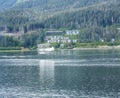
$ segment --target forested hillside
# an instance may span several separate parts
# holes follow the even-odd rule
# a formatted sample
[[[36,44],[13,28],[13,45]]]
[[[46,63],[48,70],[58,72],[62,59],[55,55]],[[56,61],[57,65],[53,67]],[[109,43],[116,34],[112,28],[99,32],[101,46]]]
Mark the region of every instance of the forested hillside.
[[[44,22],[45,24],[45,28],[54,28],[61,29],[59,28],[76,29],[80,29],[82,34],[80,39],[83,41],[93,41],[97,40],[104,39],[107,41],[110,41],[112,38],[119,39],[118,36],[117,34],[116,36],[117,31],[116,31],[118,27],[119,29],[120,23],[120,3],[116,3],[118,4],[111,4],[108,6],[107,7],[103,5],[104,6],[92,7],[88,8],[83,10],[77,11],[71,13],[67,13],[50,18]],[[120,35],[119,36],[120,38]]]
[[[89,22],[91,22],[91,24],[95,24],[95,22],[98,23],[99,26],[101,20],[102,21],[106,21],[111,17],[109,13],[110,13],[110,10],[114,12],[113,15],[113,16],[118,17],[119,13],[116,12],[119,10],[119,0],[78,0],[63,0],[65,1],[59,0],[22,0],[25,2],[21,2],[18,0],[14,1],[16,0],[10,0],[11,4],[13,4],[15,8],[15,4],[17,8],[12,9],[12,8],[3,12],[1,12],[0,17],[0,25],[8,27],[8,29],[11,28],[7,31],[15,32],[12,30],[19,30],[20,28],[25,29],[27,28],[28,30],[41,28],[41,27],[43,28],[44,26],[50,28],[48,27],[59,28],[63,27],[66,28],[71,28],[72,25],[74,26],[72,28],[76,28],[85,27],[85,25],[89,25],[88,21]],[[103,20],[101,19],[97,19],[97,17],[101,18],[105,18]],[[107,25],[106,23],[102,24],[101,22],[101,25]],[[4,0],[5,4],[9,4]],[[67,15],[69,18],[66,19]],[[104,16],[106,15],[110,17],[108,17]],[[55,19],[57,21],[52,21]],[[15,3],[14,4],[13,1],[15,2]],[[19,3],[17,3],[16,2],[20,2]],[[52,10],[52,11],[49,10],[53,9]],[[109,21],[108,25],[110,23]],[[57,7],[52,7],[55,6]],[[112,8],[110,7],[113,6]],[[109,11],[104,11],[107,10]],[[90,19],[89,17],[90,15]],[[99,24],[98,22],[99,20]],[[83,6],[85,7],[82,7]],[[17,9],[18,8],[20,9]],[[63,10],[60,10],[61,9]],[[54,23],[51,23],[52,22]],[[76,25],[77,24],[79,25]]]
[[[9,33],[18,33],[22,31],[24,31],[24,33],[26,33],[30,31],[34,31],[33,36],[29,35],[29,36],[25,34],[23,38],[22,36],[22,41],[17,41],[19,46],[24,44],[24,46],[35,46],[38,41],[44,42],[43,41],[44,34],[40,34],[45,32],[45,30],[53,29],[62,30],[72,29],[76,29],[80,31],[80,33],[78,36],[79,42],[98,42],[102,39],[107,42],[111,41],[111,39],[116,39],[114,40],[119,41],[120,37],[120,35],[117,28],[120,28],[120,4],[119,0],[23,0],[23,2],[22,2],[18,0],[12,0],[9,3],[4,0],[3,0],[4,4],[0,0],[1,9],[5,7],[6,8],[6,10],[0,12],[0,27],[5,27]],[[6,7],[5,6],[7,5],[10,5]],[[9,8],[11,9],[7,9],[7,8]],[[12,40],[15,41],[17,40]],[[5,46],[7,45],[2,45]]]

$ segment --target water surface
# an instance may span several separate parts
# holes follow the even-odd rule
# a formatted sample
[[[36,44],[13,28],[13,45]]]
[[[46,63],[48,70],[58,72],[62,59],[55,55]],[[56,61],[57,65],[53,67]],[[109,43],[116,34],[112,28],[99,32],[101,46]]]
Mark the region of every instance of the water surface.
[[[38,54],[37,52],[19,53],[0,53],[0,98],[33,98],[104,98],[119,98],[120,96],[120,51],[118,50],[87,50],[83,51],[63,50],[60,50],[45,54]]]

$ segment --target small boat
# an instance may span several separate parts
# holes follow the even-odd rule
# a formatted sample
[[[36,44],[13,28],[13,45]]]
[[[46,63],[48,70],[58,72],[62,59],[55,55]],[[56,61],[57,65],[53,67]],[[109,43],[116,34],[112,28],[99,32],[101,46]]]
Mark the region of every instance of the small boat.
[[[38,50],[39,54],[41,52],[48,52],[56,50],[53,48],[55,47],[50,47],[50,44],[38,44]]]

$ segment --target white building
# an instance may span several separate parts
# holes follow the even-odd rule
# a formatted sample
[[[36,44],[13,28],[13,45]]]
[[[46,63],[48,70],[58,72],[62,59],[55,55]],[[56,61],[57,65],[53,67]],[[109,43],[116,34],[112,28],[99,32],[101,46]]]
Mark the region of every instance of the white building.
[[[66,33],[66,35],[78,35],[79,33],[79,31],[77,30],[67,30]]]
[[[59,42],[64,43],[70,43],[71,41],[69,37],[57,36],[47,36],[45,40],[47,41],[45,42],[52,43],[61,43]]]
[[[52,36],[53,34],[53,36],[58,35],[56,36],[62,35],[65,33],[62,31],[46,31],[46,35],[48,36]]]

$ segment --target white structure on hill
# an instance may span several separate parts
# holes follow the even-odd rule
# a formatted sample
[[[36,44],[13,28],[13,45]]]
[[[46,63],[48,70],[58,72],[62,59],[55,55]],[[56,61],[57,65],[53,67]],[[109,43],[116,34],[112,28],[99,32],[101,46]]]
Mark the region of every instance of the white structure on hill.
[[[79,33],[79,31],[77,30],[67,30],[66,33],[66,35],[78,35]]]

